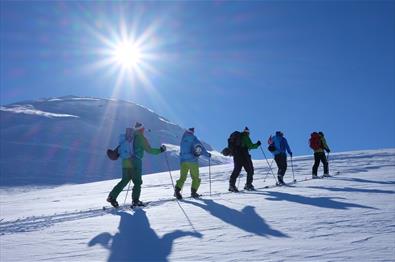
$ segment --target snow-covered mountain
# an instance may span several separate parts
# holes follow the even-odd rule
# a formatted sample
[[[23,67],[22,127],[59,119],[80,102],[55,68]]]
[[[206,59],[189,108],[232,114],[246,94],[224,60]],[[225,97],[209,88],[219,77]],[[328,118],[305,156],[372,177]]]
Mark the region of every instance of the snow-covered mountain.
[[[149,109],[131,102],[83,97],[68,96],[34,101],[27,101],[0,107],[0,186],[21,185],[42,185],[72,183],[83,183],[116,178],[120,177],[120,161],[110,161],[105,155],[106,150],[117,146],[119,134],[132,125],[137,121],[144,123],[147,131],[146,135],[153,147],[158,147],[162,144],[167,144],[169,150],[167,154],[171,169],[178,169],[179,164],[178,157],[180,140],[184,129],[160,116]],[[146,154],[144,161],[144,174],[168,170],[164,155],[154,156]],[[226,163],[230,161],[205,143],[208,150],[212,150],[213,157],[210,163],[215,164]],[[201,166],[207,166],[208,160],[201,156]]]
[[[330,172],[336,176],[324,179],[309,180],[313,157],[295,157],[293,162],[294,176],[298,182],[289,186],[264,188],[275,183],[266,161],[254,161],[255,169],[254,184],[258,191],[234,193],[227,192],[228,180],[233,165],[218,165],[211,168],[211,188],[208,167],[201,168],[202,185],[198,191],[204,195],[201,200],[186,199],[180,202],[174,201],[172,184],[168,172],[144,176],[141,200],[152,201],[147,208],[134,210],[102,210],[107,194],[119,180],[113,180],[77,185],[54,186],[43,189],[13,187],[0,189],[0,261],[8,261],[211,261],[395,261],[395,149],[338,153],[330,156]],[[293,180],[291,162],[284,181],[289,182]],[[184,187],[183,196],[189,196],[190,177]],[[122,192],[118,200],[123,203],[127,192]],[[240,188],[245,183],[244,173],[240,180]],[[172,179],[176,179],[179,175],[175,172]],[[129,194],[126,202],[131,203]]]

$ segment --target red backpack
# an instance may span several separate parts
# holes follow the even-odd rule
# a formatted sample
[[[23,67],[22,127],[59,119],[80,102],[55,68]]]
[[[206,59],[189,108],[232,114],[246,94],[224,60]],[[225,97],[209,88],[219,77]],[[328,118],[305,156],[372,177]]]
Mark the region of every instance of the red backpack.
[[[313,132],[311,135],[310,139],[309,140],[309,144],[310,148],[314,150],[318,150],[322,148],[322,144],[320,135],[316,132]]]

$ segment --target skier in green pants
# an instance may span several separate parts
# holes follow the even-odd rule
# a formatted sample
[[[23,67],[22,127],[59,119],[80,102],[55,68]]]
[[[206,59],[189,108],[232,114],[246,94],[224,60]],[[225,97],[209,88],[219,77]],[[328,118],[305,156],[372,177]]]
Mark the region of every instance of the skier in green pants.
[[[121,134],[119,142],[120,146],[118,151],[122,160],[122,180],[113,188],[108,197],[107,200],[112,206],[116,207],[120,206],[116,200],[120,193],[129,182],[131,179],[134,185],[132,191],[132,196],[133,206],[144,206],[144,203],[139,200],[141,191],[142,179],[142,160],[144,156],[144,151],[156,155],[160,154],[162,152],[166,151],[166,147],[163,145],[159,148],[152,148],[144,136],[144,128],[143,124],[136,122],[134,129],[128,127],[125,134]]]
[[[192,178],[191,193],[191,197],[195,198],[199,198],[200,196],[197,192],[200,185],[201,180],[199,177],[199,170],[198,159],[201,154],[206,156],[210,158],[211,154],[209,153],[198,139],[194,134],[194,128],[190,128],[186,130],[182,138],[180,148],[180,160],[181,164],[180,173],[180,177],[176,183],[174,195],[177,199],[182,199],[181,190],[185,182],[189,170]]]

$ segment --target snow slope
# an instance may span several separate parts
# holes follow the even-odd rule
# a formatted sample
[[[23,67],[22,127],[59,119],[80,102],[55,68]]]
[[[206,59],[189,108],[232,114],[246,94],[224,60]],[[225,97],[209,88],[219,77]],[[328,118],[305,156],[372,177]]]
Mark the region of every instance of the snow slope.
[[[118,137],[126,128],[131,126],[137,121],[144,123],[147,130],[146,135],[153,147],[158,147],[163,143],[169,145],[169,162],[175,165],[178,161],[179,145],[184,129],[160,116],[151,110],[131,102],[84,97],[67,96],[57,98],[45,99],[34,101],[27,101],[0,107],[0,186],[25,185],[56,185],[68,183],[84,183],[117,178],[120,172],[119,162],[112,162],[108,160],[105,153],[108,148],[115,148],[118,144]],[[147,174],[167,170],[166,162],[146,153],[143,172]],[[212,164],[226,163],[230,161],[214,150]],[[208,165],[207,159],[201,158],[201,165]],[[213,150],[210,145],[205,144],[209,150]]]
[[[227,193],[227,186],[232,164],[211,167],[212,195],[209,197],[208,168],[201,168],[202,185],[199,191],[205,195],[202,200],[186,199],[180,202],[172,200],[173,191],[168,171],[145,176],[142,192],[142,200],[153,201],[150,206],[144,209],[118,211],[102,210],[107,194],[118,180],[37,189],[25,187],[19,188],[13,187],[0,189],[0,261],[228,261],[395,261],[395,149],[370,151],[350,152],[331,155],[330,166],[332,174],[341,173],[328,179],[308,180],[312,163],[312,156],[300,157],[293,160],[295,175],[298,182],[292,186],[264,188],[274,183],[265,161],[255,161],[255,186],[259,189],[255,192]],[[184,196],[189,195],[190,179],[189,177],[183,191]],[[284,180],[292,181],[291,164]],[[122,203],[125,198],[125,192],[117,199]],[[174,180],[179,176],[178,172],[171,172]],[[240,188],[245,181],[245,174],[240,179]]]

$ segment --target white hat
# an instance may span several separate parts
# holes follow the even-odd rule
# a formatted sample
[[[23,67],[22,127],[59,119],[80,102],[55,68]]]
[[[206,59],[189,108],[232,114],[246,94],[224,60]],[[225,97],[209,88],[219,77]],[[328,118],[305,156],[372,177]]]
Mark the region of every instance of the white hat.
[[[136,130],[141,130],[145,127],[144,126],[142,123],[136,122],[134,128]]]

